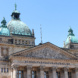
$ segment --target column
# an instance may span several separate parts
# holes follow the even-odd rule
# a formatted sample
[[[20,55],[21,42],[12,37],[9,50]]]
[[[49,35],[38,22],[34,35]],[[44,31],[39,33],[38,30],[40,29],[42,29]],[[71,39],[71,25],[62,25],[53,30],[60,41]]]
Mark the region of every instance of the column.
[[[17,67],[13,67],[13,78],[17,78]]]
[[[13,78],[13,68],[11,68],[10,72],[11,70],[11,78]]]
[[[75,68],[75,74],[76,78],[78,78],[78,68]]]
[[[56,67],[52,67],[52,78],[57,78],[56,69]]]
[[[44,66],[40,66],[40,78],[44,78]]]
[[[49,78],[52,78],[52,71],[50,67],[49,72]]]
[[[64,77],[67,78],[68,78],[68,68],[65,67],[64,70]]]
[[[37,71],[37,75],[36,73],[37,77],[38,78],[40,78],[40,73],[38,69]]]
[[[31,70],[32,66],[27,66],[27,78],[31,78]]]

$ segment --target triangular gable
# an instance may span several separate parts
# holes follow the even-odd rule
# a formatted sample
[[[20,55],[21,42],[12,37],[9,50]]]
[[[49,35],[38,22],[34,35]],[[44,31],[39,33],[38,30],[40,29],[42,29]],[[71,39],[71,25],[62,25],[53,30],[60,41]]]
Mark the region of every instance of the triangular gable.
[[[76,59],[76,57],[74,55],[70,54],[69,53],[54,45],[48,42],[47,43],[34,47],[20,52],[18,52],[12,55],[17,56],[29,57],[36,58],[44,58],[57,59]]]

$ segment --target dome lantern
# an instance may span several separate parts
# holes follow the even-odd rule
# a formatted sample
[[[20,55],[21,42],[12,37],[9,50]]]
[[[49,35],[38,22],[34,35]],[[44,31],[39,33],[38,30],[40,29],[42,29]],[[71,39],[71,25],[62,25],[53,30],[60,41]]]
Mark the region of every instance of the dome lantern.
[[[15,3],[15,9],[12,13],[11,15],[12,19],[14,19],[19,20],[20,18],[19,19],[20,15],[20,12],[17,11],[17,5]]]
[[[71,26],[68,31],[69,32],[68,37],[70,35],[74,36],[73,31],[71,28]]]
[[[2,26],[5,26],[6,28],[6,21],[4,17],[3,16],[3,20],[1,22]]]

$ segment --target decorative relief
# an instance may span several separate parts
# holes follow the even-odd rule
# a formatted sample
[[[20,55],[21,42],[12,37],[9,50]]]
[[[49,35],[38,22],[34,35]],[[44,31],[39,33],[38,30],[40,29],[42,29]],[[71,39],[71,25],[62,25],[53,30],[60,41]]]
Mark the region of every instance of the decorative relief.
[[[29,57],[42,58],[46,58],[59,59],[71,59],[69,58],[60,52],[55,50],[53,50],[49,48],[43,48],[43,49],[35,51],[36,52],[29,52],[29,53],[25,55],[26,54],[21,54],[24,56]]]
[[[6,47],[1,47],[1,55],[3,56],[7,56],[8,54],[8,48]]]

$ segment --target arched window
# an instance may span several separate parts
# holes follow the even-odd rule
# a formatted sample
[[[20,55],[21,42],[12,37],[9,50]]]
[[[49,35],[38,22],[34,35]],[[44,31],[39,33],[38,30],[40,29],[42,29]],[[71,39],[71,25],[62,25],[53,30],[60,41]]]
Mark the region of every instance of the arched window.
[[[36,71],[32,71],[32,78],[37,78],[36,75]]]
[[[49,78],[49,72],[48,71],[44,71],[44,78]]]

